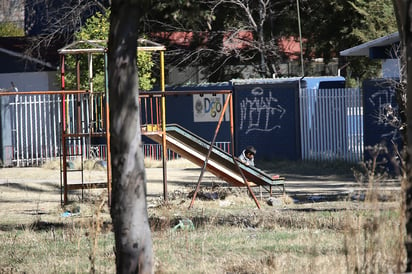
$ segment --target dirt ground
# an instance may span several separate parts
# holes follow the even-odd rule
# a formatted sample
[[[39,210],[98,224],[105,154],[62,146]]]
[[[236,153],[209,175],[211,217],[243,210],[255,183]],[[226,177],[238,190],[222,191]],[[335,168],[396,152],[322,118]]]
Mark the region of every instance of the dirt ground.
[[[0,217],[2,226],[9,222],[25,224],[41,214],[43,219],[49,215],[59,215],[65,210],[61,205],[62,198],[61,185],[61,175],[59,169],[39,168],[32,167],[28,168],[0,168]],[[366,188],[352,179],[340,179],[333,176],[286,176],[285,187],[287,196],[296,201],[322,202],[352,195],[358,195]],[[201,172],[200,168],[167,168],[167,193],[170,195],[177,192],[188,192],[195,189]],[[163,199],[163,168],[146,168],[147,186],[148,201]],[[80,190],[70,191],[69,202],[80,202],[86,199],[96,199],[101,195],[106,198],[105,188],[96,190]],[[83,174],[83,182],[105,182],[107,174],[105,170],[86,170]],[[228,187],[227,183],[207,172],[203,176],[201,187],[219,186]],[[397,193],[400,189],[400,183],[396,180],[387,182],[382,186],[387,193]],[[81,182],[81,172],[73,172],[68,174],[68,181],[76,183]],[[254,188],[257,197],[261,199],[268,199],[268,191],[259,192],[259,188]],[[274,197],[282,195],[281,189],[274,189]]]

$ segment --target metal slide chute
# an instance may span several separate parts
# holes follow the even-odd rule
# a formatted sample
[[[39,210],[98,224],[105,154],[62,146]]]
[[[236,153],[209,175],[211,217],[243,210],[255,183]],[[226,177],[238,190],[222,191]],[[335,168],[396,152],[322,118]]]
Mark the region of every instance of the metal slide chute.
[[[285,178],[281,177],[274,178],[262,171],[254,167],[247,166],[236,160],[236,164],[232,155],[224,151],[217,147],[213,147],[207,161],[206,170],[218,177],[235,186],[246,186],[243,178],[241,172],[242,172],[250,186],[258,186],[269,187],[271,192],[273,186],[281,187],[283,189],[283,193],[285,192],[284,183]],[[206,157],[210,148],[210,143],[186,129],[176,124],[168,124],[166,127],[166,138],[167,148],[177,153],[197,165],[201,167],[204,165]],[[145,136],[158,143],[162,143],[162,134],[154,132]]]

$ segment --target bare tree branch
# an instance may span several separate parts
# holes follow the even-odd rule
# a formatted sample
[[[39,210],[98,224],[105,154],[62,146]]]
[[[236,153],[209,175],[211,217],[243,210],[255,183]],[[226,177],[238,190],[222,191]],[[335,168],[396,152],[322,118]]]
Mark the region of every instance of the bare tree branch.
[[[96,11],[105,12],[105,7],[102,3],[102,1],[96,0],[89,1],[85,0],[59,1],[60,5],[58,6],[53,6],[53,1],[49,2],[41,0],[32,0],[27,4],[26,13],[26,27],[26,32],[29,33],[34,32],[33,27],[41,28],[47,26],[35,35],[30,36],[31,45],[26,50],[25,54],[31,56],[37,57],[42,55],[42,49],[52,46],[54,44],[64,45],[73,41],[75,32],[81,27],[87,15],[93,15]],[[42,15],[47,15],[39,18]]]

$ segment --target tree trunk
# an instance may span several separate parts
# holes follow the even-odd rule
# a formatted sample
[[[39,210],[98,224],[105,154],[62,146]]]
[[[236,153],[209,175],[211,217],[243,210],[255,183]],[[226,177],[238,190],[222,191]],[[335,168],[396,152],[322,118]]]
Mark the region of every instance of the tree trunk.
[[[406,116],[407,124],[405,145],[406,147],[406,155],[405,159],[406,169],[405,196],[405,219],[406,234],[405,245],[407,256],[407,265],[406,272],[412,272],[412,107],[408,106],[406,110]],[[403,52],[406,56],[406,73],[407,85],[406,98],[407,103],[412,101],[412,0],[393,0],[394,9],[397,20],[400,38],[402,44]]]
[[[112,0],[108,49],[109,102],[110,110],[112,182],[112,196],[111,215],[113,223],[115,238],[116,268],[117,273],[153,273],[153,258],[151,233],[148,221],[146,198],[146,182],[144,166],[144,158],[142,147],[138,98],[138,80],[136,62],[137,51],[138,27],[141,11],[140,1],[135,0]]]

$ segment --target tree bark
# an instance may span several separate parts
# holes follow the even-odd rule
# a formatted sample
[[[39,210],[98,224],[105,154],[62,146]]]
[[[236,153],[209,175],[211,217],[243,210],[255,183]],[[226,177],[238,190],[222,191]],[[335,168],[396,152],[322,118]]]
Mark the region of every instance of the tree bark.
[[[405,219],[406,234],[405,245],[407,256],[407,261],[406,272],[412,272],[412,107],[406,107],[406,117],[407,123],[405,144],[406,148],[405,164],[406,164],[405,200]],[[406,97],[407,104],[412,101],[412,0],[393,0],[394,9],[397,20],[400,38],[402,44],[403,52],[406,56],[406,72],[407,86]]]
[[[153,256],[151,234],[148,220],[146,200],[146,182],[144,166],[144,158],[142,147],[138,98],[138,77],[136,63],[138,31],[139,20],[142,15],[140,1],[136,0],[112,0],[108,49],[108,72],[111,139],[112,191],[112,199],[111,214],[115,237],[116,269],[118,273],[153,273]]]

